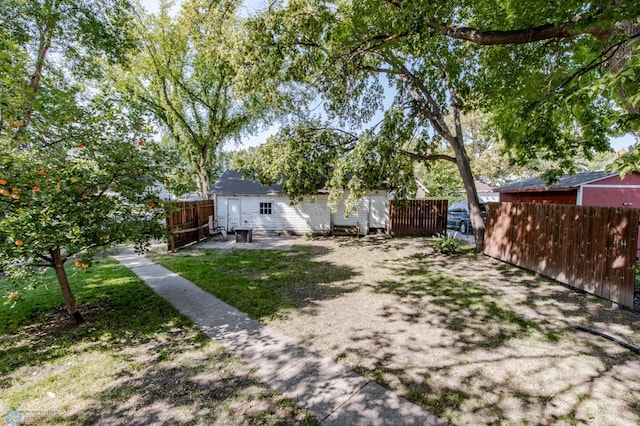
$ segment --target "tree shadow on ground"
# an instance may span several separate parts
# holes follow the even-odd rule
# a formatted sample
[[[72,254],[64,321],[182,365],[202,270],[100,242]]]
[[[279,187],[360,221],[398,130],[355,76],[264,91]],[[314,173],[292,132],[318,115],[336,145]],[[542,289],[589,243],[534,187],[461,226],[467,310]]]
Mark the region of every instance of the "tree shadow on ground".
[[[97,297],[80,305],[87,322],[80,326],[72,325],[63,306],[38,311],[14,333],[0,336],[0,363],[2,367],[0,390],[3,396],[0,408],[22,410],[23,424],[236,424],[318,424],[310,413],[300,409],[253,378],[248,367],[226,352],[144,284],[136,279],[125,279],[94,289]]]
[[[94,404],[64,420],[87,424],[125,424],[129,425],[170,424],[319,424],[311,414],[298,408],[289,400],[252,378],[249,368],[227,352],[217,343],[209,341],[190,350],[184,351],[174,348],[169,353],[160,346],[144,349],[148,353],[150,349],[156,358],[139,370],[129,370],[120,372],[112,384],[101,390]]]
[[[366,250],[375,251],[392,252],[404,248],[406,245],[406,240],[402,238],[393,238],[385,234],[378,235],[369,235],[364,237],[360,236],[339,236],[319,237],[316,239],[321,239],[330,240],[341,248],[366,249]]]
[[[399,276],[409,278],[413,277],[428,278],[417,284],[424,291],[416,297],[426,296],[429,291],[446,297],[439,301],[446,304],[454,311],[459,311],[474,301],[488,303],[491,311],[495,311],[499,316],[520,317],[533,320],[540,326],[560,331],[576,325],[591,326],[601,323],[611,323],[632,329],[640,320],[640,312],[619,307],[611,302],[515,266],[501,262],[483,255],[471,254],[460,256],[425,254],[412,255],[386,267],[395,267]],[[640,334],[628,334],[627,338],[640,344]],[[434,284],[433,276],[441,275]]]
[[[480,424],[517,419],[524,413],[541,422],[560,421],[576,422],[588,420],[588,410],[612,409],[603,422],[634,422],[640,415],[640,386],[634,385],[640,363],[636,355],[604,340],[579,334],[571,326],[583,324],[595,327],[609,326],[613,332],[625,333],[625,340],[633,341],[639,337],[637,332],[638,316],[628,310],[612,309],[610,303],[514,267],[479,256],[442,256],[429,253],[415,253],[404,258],[389,260],[380,267],[392,269],[397,279],[379,281],[371,284],[372,292],[394,296],[395,303],[387,303],[378,314],[390,322],[396,322],[432,336],[421,340],[409,337],[381,336],[377,332],[354,333],[353,346],[344,350],[340,357],[347,357],[362,346],[360,340],[369,340],[369,346],[381,348],[358,366],[366,377],[402,390],[403,396],[459,423],[473,422]],[[421,353],[431,361],[422,366],[407,364],[407,368],[394,368],[399,355]],[[455,414],[456,410],[436,403],[446,395],[453,395],[467,401],[460,404],[463,415]],[[601,402],[605,388],[626,390],[612,396],[610,402]],[[363,360],[364,354],[356,354],[356,358]]]
[[[186,318],[178,313],[131,273],[113,260],[94,266],[99,272],[83,274],[72,282],[73,290],[86,322],[78,326],[70,319],[57,286],[51,284],[37,288],[34,292],[32,301],[24,307],[25,311],[4,325],[0,338],[0,373],[8,373],[25,366],[36,366],[72,354],[80,344],[84,350],[109,351],[114,345],[127,344],[138,344],[148,340],[160,333],[170,333],[172,329],[187,324]]]

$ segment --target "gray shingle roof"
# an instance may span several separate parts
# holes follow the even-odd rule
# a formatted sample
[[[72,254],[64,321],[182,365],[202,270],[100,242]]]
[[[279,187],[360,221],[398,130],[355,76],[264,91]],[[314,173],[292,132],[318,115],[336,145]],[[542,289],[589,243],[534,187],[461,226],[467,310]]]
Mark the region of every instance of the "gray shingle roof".
[[[550,186],[542,179],[538,177],[506,185],[495,189],[496,192],[527,192],[553,190],[564,191],[574,189],[582,185],[607,178],[618,174],[602,171],[595,172],[590,172],[580,173],[573,175],[564,175],[556,182]]]
[[[219,195],[277,195],[282,194],[282,185],[278,184],[272,185],[271,186],[263,185],[259,182],[251,179],[243,179],[241,172],[234,170],[227,170],[222,175],[212,186],[210,192]]]

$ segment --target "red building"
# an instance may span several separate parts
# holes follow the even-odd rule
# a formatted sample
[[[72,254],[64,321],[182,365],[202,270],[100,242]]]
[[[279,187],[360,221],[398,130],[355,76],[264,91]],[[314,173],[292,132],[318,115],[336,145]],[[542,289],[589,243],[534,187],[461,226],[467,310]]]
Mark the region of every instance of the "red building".
[[[500,202],[532,202],[552,204],[567,204],[589,206],[616,207],[629,207],[640,208],[640,173],[629,173],[622,178],[616,173],[597,171],[563,176],[555,183],[549,186],[541,178],[535,178],[511,184],[495,189],[500,195]]]

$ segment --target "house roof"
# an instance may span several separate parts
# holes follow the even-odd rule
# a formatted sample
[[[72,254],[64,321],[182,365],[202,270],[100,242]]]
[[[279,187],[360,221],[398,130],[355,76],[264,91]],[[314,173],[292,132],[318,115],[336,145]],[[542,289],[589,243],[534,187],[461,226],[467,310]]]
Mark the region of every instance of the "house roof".
[[[474,180],[477,192],[493,192],[494,188],[491,186],[483,182],[478,180]]]
[[[282,194],[282,185],[276,184],[270,186],[261,184],[260,182],[252,179],[243,179],[242,172],[234,170],[226,170],[212,186],[210,192],[215,194],[224,195],[277,195]]]
[[[556,191],[567,191],[572,190],[589,183],[597,181],[617,175],[617,173],[613,173],[602,171],[590,172],[580,173],[573,175],[564,175],[556,182],[549,186],[547,185],[546,181],[538,177],[506,185],[495,189],[496,192],[533,192],[553,190]]]

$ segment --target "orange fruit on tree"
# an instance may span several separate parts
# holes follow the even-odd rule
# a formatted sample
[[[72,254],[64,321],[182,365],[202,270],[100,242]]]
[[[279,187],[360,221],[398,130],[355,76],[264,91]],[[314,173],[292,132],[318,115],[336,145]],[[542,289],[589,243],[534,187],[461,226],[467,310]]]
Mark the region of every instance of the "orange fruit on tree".
[[[18,200],[22,197],[18,194],[12,194],[12,198],[15,200]]]
[[[8,182],[7,181],[6,179],[0,179],[0,185],[4,185]]]
[[[81,267],[82,263],[80,261],[76,261],[75,264],[76,267]]]
[[[43,176],[47,174],[47,173],[44,169],[40,169],[38,172],[39,175]]]
[[[19,247],[23,246],[24,244],[23,240],[18,239],[18,240],[15,241],[14,244]]]
[[[19,298],[19,297],[18,293],[14,292],[12,293],[11,293],[9,297],[10,297],[10,298],[15,300]]]
[[[36,186],[33,187],[33,191],[39,191],[40,189],[40,187],[36,185]]]
[[[77,146],[79,148],[83,148],[86,146],[82,143],[78,143]]]
[[[143,146],[144,145],[144,141],[139,141],[138,144],[139,146]]]
[[[3,188],[3,189],[0,190],[0,194],[4,196],[8,196],[10,194],[8,190]]]

